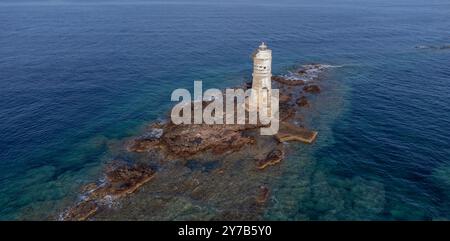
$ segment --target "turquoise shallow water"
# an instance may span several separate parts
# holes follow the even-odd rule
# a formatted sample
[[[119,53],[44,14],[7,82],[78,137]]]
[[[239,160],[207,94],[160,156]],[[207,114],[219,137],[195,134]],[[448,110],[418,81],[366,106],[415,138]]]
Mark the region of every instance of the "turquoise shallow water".
[[[273,71],[280,74],[293,65],[315,62],[344,66],[334,70],[327,80],[334,88],[321,103],[321,111],[310,123],[322,133],[313,147],[301,147],[291,160],[309,160],[295,165],[285,174],[274,194],[278,197],[266,214],[266,219],[448,219],[450,199],[450,85],[450,50],[435,48],[414,48],[419,45],[440,47],[449,44],[450,4],[445,1],[415,1],[345,1],[338,4],[331,1],[313,4],[305,1],[284,1],[277,3],[244,1],[223,3],[177,1],[169,3],[153,2],[20,2],[0,2],[0,208],[0,219],[42,218],[42,210],[53,212],[61,201],[76,196],[79,185],[97,177],[103,163],[111,158],[110,147],[119,140],[136,134],[143,125],[164,115],[170,106],[170,92],[176,88],[193,88],[193,80],[202,79],[206,87],[223,87],[236,85],[249,78],[252,65],[249,56],[262,39],[267,42],[274,52]]]

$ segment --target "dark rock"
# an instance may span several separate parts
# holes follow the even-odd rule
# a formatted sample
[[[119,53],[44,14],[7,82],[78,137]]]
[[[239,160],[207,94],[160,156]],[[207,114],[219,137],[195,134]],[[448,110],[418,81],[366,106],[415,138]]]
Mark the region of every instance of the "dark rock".
[[[266,202],[268,199],[270,195],[270,191],[268,187],[263,185],[261,186],[260,187],[259,194],[256,199],[256,201],[258,204],[262,204]]]
[[[257,168],[262,170],[269,166],[279,164],[277,163],[281,162],[284,157],[284,151],[281,149],[274,149],[276,150],[272,150],[264,159],[258,161],[257,166]]]
[[[60,219],[62,220],[79,221],[84,221],[97,212],[98,208],[98,206],[92,201],[85,201],[77,204],[75,207],[71,208],[61,215]]]
[[[303,96],[299,98],[296,102],[297,105],[301,107],[309,107],[309,103],[306,97],[307,96]]]
[[[301,75],[307,74],[307,70],[303,69],[301,69],[296,72]]]
[[[280,121],[288,120],[289,119],[293,117],[294,117],[296,112],[293,104],[281,103],[279,105]]]
[[[90,183],[83,188],[85,192],[83,200],[63,213],[60,218],[62,220],[72,220],[81,221],[87,219],[93,215],[102,207],[114,200],[125,196],[134,192],[143,185],[153,178],[155,172],[148,166],[140,164],[133,165],[115,162],[106,167],[105,180],[102,184]]]
[[[139,137],[132,141],[131,145],[127,146],[129,151],[138,152],[146,152],[152,149],[157,147],[160,143],[160,139],[164,132],[162,128],[151,128],[151,129]]]
[[[279,102],[281,103],[285,103],[290,101],[291,100],[291,96],[290,95],[280,94],[279,98]]]
[[[305,92],[310,93],[316,94],[321,92],[321,90],[319,86],[317,85],[307,85],[309,86],[305,86],[303,89]]]

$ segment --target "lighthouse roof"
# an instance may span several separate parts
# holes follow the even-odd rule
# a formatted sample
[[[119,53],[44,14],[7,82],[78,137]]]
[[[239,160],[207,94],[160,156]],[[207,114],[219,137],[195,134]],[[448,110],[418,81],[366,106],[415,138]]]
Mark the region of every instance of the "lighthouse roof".
[[[255,57],[258,53],[262,53],[271,52],[271,51],[268,47],[263,41],[260,46],[252,53],[252,57]]]

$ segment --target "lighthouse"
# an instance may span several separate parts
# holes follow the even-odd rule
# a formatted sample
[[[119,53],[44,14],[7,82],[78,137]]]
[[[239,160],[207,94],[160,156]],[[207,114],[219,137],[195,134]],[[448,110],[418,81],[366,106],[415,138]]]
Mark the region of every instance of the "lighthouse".
[[[272,89],[271,86],[271,75],[272,52],[263,41],[260,46],[254,51],[253,56],[253,71],[252,78],[253,76],[252,85],[252,100],[250,104],[255,105],[259,107],[264,103],[269,106]]]

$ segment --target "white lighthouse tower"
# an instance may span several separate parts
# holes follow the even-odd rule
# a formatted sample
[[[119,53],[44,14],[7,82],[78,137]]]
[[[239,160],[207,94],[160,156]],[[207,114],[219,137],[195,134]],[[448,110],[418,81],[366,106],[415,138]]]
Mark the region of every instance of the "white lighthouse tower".
[[[271,70],[272,56],[272,52],[263,41],[259,47],[257,48],[253,54],[253,75],[252,88],[251,105],[261,106],[261,103],[266,103],[266,105],[270,105],[270,99],[272,90],[271,87],[271,76],[272,78]]]

